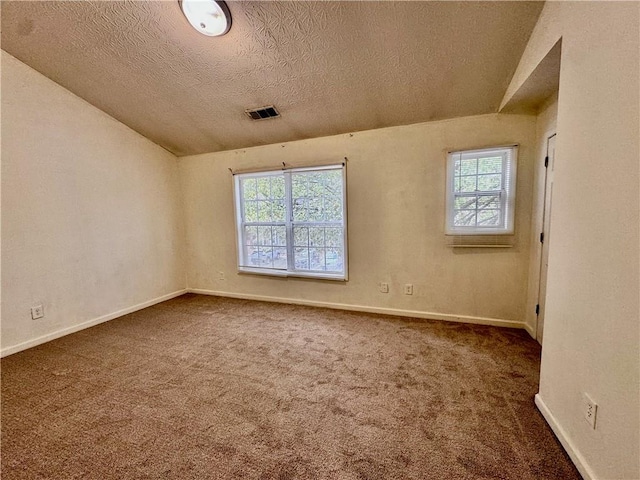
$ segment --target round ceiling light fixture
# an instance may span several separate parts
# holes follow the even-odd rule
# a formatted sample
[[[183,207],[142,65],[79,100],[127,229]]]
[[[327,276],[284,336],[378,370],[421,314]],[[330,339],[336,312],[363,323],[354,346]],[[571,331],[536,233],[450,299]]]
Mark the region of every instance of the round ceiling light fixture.
[[[209,36],[218,36],[223,35],[229,31],[231,24],[231,17],[227,6],[224,1],[204,0],[180,0],[180,6],[185,16],[194,29],[203,34]]]

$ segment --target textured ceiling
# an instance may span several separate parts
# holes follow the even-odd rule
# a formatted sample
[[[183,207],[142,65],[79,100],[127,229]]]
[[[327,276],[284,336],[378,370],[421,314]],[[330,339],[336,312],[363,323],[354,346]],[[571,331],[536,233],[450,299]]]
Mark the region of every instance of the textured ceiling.
[[[541,9],[541,2],[355,2],[293,1],[227,2],[234,22],[229,33],[222,37],[205,37],[191,28],[176,1],[2,1],[2,48],[14,56],[163,147],[179,155],[217,151],[496,111]],[[250,121],[243,109],[275,104],[283,117],[274,120]]]

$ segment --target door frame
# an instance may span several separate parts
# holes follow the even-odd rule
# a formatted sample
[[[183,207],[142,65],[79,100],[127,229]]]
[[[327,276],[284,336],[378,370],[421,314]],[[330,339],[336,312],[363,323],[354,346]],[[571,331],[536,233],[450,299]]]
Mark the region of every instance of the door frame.
[[[543,338],[545,309],[546,303],[546,287],[550,236],[550,217],[553,197],[553,177],[555,162],[555,147],[557,132],[551,131],[546,134],[546,145],[544,177],[544,188],[542,194],[543,203],[542,208],[541,222],[538,229],[540,233],[539,242],[539,261],[537,266],[538,270],[538,284],[536,306],[536,316],[535,337],[538,342],[542,344]]]

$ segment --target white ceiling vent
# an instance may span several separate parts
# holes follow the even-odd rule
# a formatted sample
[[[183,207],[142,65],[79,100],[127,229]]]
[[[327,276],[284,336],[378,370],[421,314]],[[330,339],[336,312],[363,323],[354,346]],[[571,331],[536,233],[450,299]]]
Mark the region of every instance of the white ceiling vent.
[[[245,112],[251,119],[256,120],[261,120],[265,119],[276,118],[280,116],[279,112],[276,110],[275,106],[271,105],[254,109],[246,109]]]

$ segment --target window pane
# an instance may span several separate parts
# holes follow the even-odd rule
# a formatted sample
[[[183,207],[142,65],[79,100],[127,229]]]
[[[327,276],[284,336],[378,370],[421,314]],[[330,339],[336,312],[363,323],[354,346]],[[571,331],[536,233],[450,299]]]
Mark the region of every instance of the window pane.
[[[324,194],[328,196],[337,196],[341,199],[342,198],[343,180],[342,170],[331,170],[323,172],[325,183],[325,190]]]
[[[274,268],[283,269],[287,269],[287,252],[286,248],[273,248],[273,264]]]
[[[314,195],[318,195],[318,194],[322,195],[322,191],[324,190],[324,182],[325,172],[309,172],[307,173],[301,173],[296,175],[306,175],[309,183],[309,190],[312,190]]]
[[[324,228],[320,227],[310,227],[309,230],[309,245],[322,247],[325,245],[324,232]]]
[[[271,203],[268,201],[257,201],[258,209],[258,220],[256,221],[263,222],[271,222]]]
[[[319,222],[323,221],[322,202],[322,197],[311,197],[308,201],[308,216],[307,221],[314,222]]]
[[[271,198],[276,199],[285,199],[285,185],[284,176],[272,176],[271,179]]]
[[[307,196],[310,201],[308,209],[310,209],[309,216],[311,217],[312,214],[316,216],[321,215],[321,210],[322,206],[320,200],[325,192],[325,182],[324,178],[325,174],[324,172],[309,172],[311,173],[292,174],[295,175],[307,176]]]
[[[343,260],[342,249],[334,248],[330,248],[326,250],[325,259],[326,257],[326,271],[343,271]]]
[[[272,229],[272,244],[275,246],[279,246],[286,247],[286,226],[273,226]]]
[[[269,248],[261,247],[256,247],[251,249],[249,253],[249,262],[250,266],[259,267],[271,267],[271,251]]]
[[[292,177],[294,221],[320,222],[327,221],[341,221],[343,214],[342,199],[343,195],[342,186],[342,172],[338,170],[326,170],[328,171],[293,173]]]
[[[260,254],[259,249],[258,247],[248,248],[247,252],[249,264],[249,266],[255,267],[259,267],[260,265]]]
[[[459,177],[459,181],[458,192],[476,192],[476,184],[477,176],[462,176],[464,177]]]
[[[292,198],[295,200],[300,198],[304,198],[307,196],[307,192],[306,177],[300,174],[292,174]]]
[[[477,217],[479,226],[498,226],[500,223],[500,210],[483,210],[479,211]]]
[[[461,175],[477,175],[477,158],[472,158],[470,159],[464,159],[460,160],[460,167]]]
[[[476,218],[476,214],[475,210],[462,210],[460,211],[456,211],[454,219],[454,226],[475,226]]]
[[[260,254],[261,266],[266,267],[272,267],[273,265],[273,249],[268,247],[267,248],[263,247],[260,247]]]
[[[244,237],[243,244],[249,246],[258,244],[258,234],[257,227],[253,226],[244,226]]]
[[[294,246],[298,246],[307,247],[309,243],[308,228],[306,227],[294,227],[293,230],[294,242]]]
[[[503,161],[502,157],[488,157],[479,159],[478,172],[479,174],[496,173],[502,173],[502,169]]]
[[[306,199],[303,198],[293,199],[293,217],[294,221],[307,221],[307,207],[306,209],[307,204]]]
[[[316,270],[325,271],[325,260],[324,249],[320,248],[310,248],[310,270]]]
[[[243,180],[242,181],[242,186],[243,198],[246,200],[251,200],[256,198],[256,178],[248,178]]]
[[[334,196],[325,196],[324,199],[323,209],[324,215],[324,221],[332,222],[333,221],[342,221],[343,215],[342,208],[343,210],[342,201],[342,193],[340,190],[339,193]]]
[[[483,191],[500,190],[502,181],[502,174],[492,174],[490,175],[482,175],[478,176],[478,190]]]
[[[271,197],[270,192],[270,177],[261,177],[257,179],[257,199],[267,199]]]
[[[326,241],[326,245],[329,247],[342,247],[343,239],[343,233],[342,228],[334,228],[330,227],[325,229]]]
[[[478,209],[501,209],[500,200],[500,194],[496,195],[478,195]]]
[[[309,270],[309,248],[294,248],[295,265],[295,269],[302,270]]]
[[[245,201],[244,206],[244,220],[247,222],[254,222],[258,221],[258,209],[256,201]]]
[[[456,196],[454,202],[454,207],[456,210],[465,209],[476,209],[476,204],[477,196]]]
[[[259,227],[258,228],[258,244],[261,245],[272,245],[272,237],[271,226],[261,226]]]
[[[272,209],[272,222],[284,222],[286,218],[286,209],[284,200],[274,200],[271,205]]]

